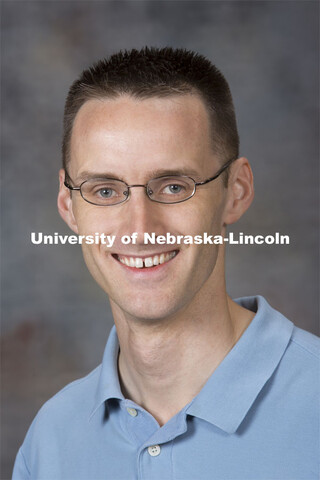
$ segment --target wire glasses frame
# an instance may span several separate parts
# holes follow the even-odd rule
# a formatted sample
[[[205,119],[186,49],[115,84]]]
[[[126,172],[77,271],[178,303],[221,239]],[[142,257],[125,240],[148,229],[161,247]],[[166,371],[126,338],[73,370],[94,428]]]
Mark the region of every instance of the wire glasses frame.
[[[183,202],[191,198],[195,194],[197,186],[201,186],[211,182],[218,178],[236,159],[234,158],[225,163],[214,176],[207,179],[201,182],[196,182],[193,178],[186,175],[165,175],[149,180],[146,185],[141,184],[127,185],[124,181],[112,178],[96,179],[92,179],[96,184],[96,191],[94,184],[92,187],[92,180],[84,180],[79,187],[73,187],[67,182],[67,178],[72,181],[68,174],[67,170],[65,170],[65,178],[64,185],[71,191],[79,191],[83,199],[89,203],[98,206],[113,206],[123,203],[129,199],[130,195],[130,189],[134,187],[144,187],[149,199],[154,202],[166,204],[174,204]],[[108,196],[111,192],[115,192],[115,196],[95,197],[100,191],[108,192]],[[170,193],[163,194],[164,188],[171,188]],[[109,182],[108,186],[105,182]]]

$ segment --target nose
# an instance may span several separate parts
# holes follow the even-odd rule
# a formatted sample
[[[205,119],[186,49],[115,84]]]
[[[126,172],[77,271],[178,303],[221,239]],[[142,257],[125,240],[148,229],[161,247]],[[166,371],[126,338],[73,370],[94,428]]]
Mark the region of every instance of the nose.
[[[150,233],[153,232],[157,234],[164,234],[164,205],[152,201],[148,198],[145,185],[133,185],[130,187],[129,198],[123,205],[124,210],[121,216],[124,221],[123,227],[128,235],[134,232],[138,233],[137,243],[142,243],[144,232]]]

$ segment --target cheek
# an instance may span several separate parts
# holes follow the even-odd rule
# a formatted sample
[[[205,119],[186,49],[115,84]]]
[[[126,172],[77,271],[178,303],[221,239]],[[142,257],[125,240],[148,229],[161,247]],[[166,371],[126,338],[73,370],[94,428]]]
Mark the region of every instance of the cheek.
[[[204,206],[202,216],[203,221],[204,229],[208,234],[216,235],[220,235],[222,230],[223,224],[223,213],[225,205],[224,197],[216,195],[212,195],[211,201],[206,202],[205,208]]]
[[[103,233],[107,235],[115,230],[117,223],[117,216],[116,212],[108,211],[105,209],[108,207],[100,207],[88,204],[83,205],[77,202],[73,209],[74,215],[79,231],[79,235],[92,235],[96,233]]]
[[[176,212],[171,224],[175,226],[175,230],[183,232],[184,235],[202,235],[206,232],[209,235],[216,235],[220,234],[223,226],[222,218],[223,206],[221,201],[217,206],[217,201],[213,199],[210,201],[193,203],[185,206],[187,207]]]
[[[222,215],[224,206],[222,201],[217,205],[217,199],[213,197],[210,201],[200,202],[189,207],[189,211],[182,215],[176,219],[176,228],[183,231],[184,235],[201,235],[202,238],[205,233],[209,236],[221,235],[223,227]],[[208,244],[192,245],[189,246],[189,254],[186,255],[186,261],[193,272],[193,280],[197,283],[205,281],[212,273],[216,264],[219,251],[219,244]],[[184,228],[181,227],[183,221]]]
[[[82,251],[85,263],[88,269],[92,276],[105,292],[108,293],[109,291],[110,282],[116,288],[121,288],[118,284],[116,276],[110,277],[108,274],[108,267],[106,270],[106,254],[99,245],[82,245]]]

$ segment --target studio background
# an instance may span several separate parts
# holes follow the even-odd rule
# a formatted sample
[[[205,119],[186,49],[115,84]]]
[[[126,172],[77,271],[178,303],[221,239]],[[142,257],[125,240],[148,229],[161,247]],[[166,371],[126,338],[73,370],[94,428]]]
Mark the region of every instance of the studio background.
[[[92,62],[122,49],[148,45],[182,47],[202,53],[220,68],[230,84],[236,109],[241,143],[241,154],[249,158],[254,172],[256,196],[253,204],[240,222],[229,230],[255,235],[279,232],[290,236],[291,242],[289,246],[232,246],[227,249],[227,289],[233,297],[261,294],[275,307],[302,328],[318,334],[317,222],[318,162],[318,3],[314,1],[150,1],[2,1],[2,116],[2,339],[2,480],[10,478],[15,455],[35,414],[43,403],[67,383],[86,374],[100,363],[112,320],[107,298],[87,273],[79,246],[34,246],[29,239],[32,232],[69,234],[69,230],[57,214],[56,202],[64,101],[70,84]]]

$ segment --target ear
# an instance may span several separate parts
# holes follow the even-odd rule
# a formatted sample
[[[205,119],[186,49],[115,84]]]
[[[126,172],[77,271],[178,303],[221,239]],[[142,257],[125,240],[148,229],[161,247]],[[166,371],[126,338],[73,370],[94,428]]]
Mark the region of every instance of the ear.
[[[224,210],[224,224],[226,225],[234,223],[244,214],[251,204],[254,197],[253,174],[249,163],[247,159],[242,157],[235,161],[232,167],[228,182],[228,189],[226,206]]]
[[[62,218],[73,231],[78,234],[78,228],[73,212],[72,204],[71,191],[64,185],[65,177],[65,170],[60,168],[59,175],[59,191],[57,201],[58,210]]]

